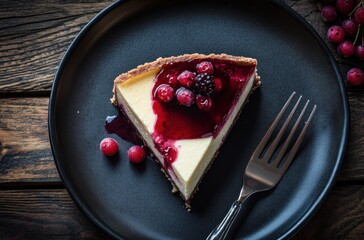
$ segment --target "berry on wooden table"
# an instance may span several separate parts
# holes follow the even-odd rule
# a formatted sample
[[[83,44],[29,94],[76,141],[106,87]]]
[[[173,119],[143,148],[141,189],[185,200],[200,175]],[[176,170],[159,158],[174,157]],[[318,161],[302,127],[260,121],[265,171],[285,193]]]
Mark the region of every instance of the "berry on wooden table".
[[[343,40],[345,36],[345,32],[343,28],[337,25],[335,25],[329,28],[327,33],[327,37],[329,41],[335,44],[341,43]]]
[[[350,41],[345,41],[341,43],[340,44],[337,49],[338,53],[343,57],[349,57],[355,54],[355,48],[352,42]]]
[[[364,60],[364,45],[358,45],[356,48],[356,57],[360,60]]]
[[[364,7],[358,7],[355,11],[354,15],[355,19],[358,23],[359,24],[364,25]]]
[[[347,74],[347,81],[350,85],[357,86],[362,84],[364,80],[364,73],[361,69],[357,68],[353,68],[349,70]]]
[[[330,5],[325,5],[327,6],[323,6],[321,10],[321,15],[324,22],[332,22],[336,20],[337,16],[337,12],[335,7]]]
[[[354,0],[337,0],[336,3],[336,7],[337,11],[343,14],[344,15],[348,15],[353,11],[355,7],[355,3]]]
[[[349,37],[353,36],[357,33],[358,29],[358,24],[355,19],[349,18],[350,19],[345,19],[342,23],[342,27],[345,31],[347,36],[349,36]]]

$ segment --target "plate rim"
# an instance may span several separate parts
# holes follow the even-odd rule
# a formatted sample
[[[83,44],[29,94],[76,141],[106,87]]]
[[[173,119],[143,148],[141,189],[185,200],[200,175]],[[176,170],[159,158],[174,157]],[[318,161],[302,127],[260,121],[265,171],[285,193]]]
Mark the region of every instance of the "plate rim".
[[[334,69],[339,89],[344,116],[343,117],[343,124],[342,135],[335,164],[332,172],[321,193],[309,208],[298,221],[293,224],[279,239],[287,239],[291,237],[311,219],[325,201],[335,184],[337,176],[347,152],[347,145],[350,127],[350,117],[349,104],[342,74],[336,61],[332,53],[324,41],[310,24],[305,19],[286,4],[279,0],[266,0],[266,2],[272,4],[285,12],[289,16],[298,22],[309,34],[313,36],[316,41],[325,54],[328,62]],[[100,219],[93,214],[93,211],[84,205],[76,191],[71,187],[72,183],[66,176],[65,172],[61,166],[59,152],[60,150],[57,143],[57,137],[55,123],[55,108],[57,97],[57,92],[63,69],[73,52],[78,46],[83,37],[101,20],[111,12],[126,2],[128,0],[120,0],[111,4],[102,10],[97,14],[85,25],[71,42],[64,54],[59,64],[52,84],[48,107],[48,132],[52,153],[57,170],[62,181],[67,191],[82,213],[98,228],[111,237],[117,239],[123,239],[126,237],[122,236]]]

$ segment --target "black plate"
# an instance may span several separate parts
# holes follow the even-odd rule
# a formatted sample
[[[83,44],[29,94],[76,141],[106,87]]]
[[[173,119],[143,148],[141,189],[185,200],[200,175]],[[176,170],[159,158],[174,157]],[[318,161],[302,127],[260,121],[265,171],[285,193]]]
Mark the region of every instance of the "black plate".
[[[51,144],[57,168],[71,196],[87,217],[113,237],[132,239],[204,239],[223,217],[231,204],[237,197],[241,186],[243,169],[259,140],[289,95],[295,91],[317,104],[318,110],[303,147],[295,161],[280,183],[274,190],[261,195],[241,226],[238,236],[247,239],[274,239],[291,237],[315,212],[323,201],[331,188],[344,154],[348,130],[348,107],[342,80],[335,62],[322,41],[307,23],[295,13],[279,2],[255,1],[223,1],[219,3],[189,1],[123,1],[114,4],[103,11],[87,25],[71,45],[60,65],[53,86],[49,109],[49,127]],[[128,162],[126,152],[131,144],[120,139],[120,152],[116,159],[106,159],[99,150],[99,143],[107,134],[103,126],[106,116],[116,114],[116,110],[110,103],[113,80],[117,75],[156,58],[195,52],[202,53],[224,53],[254,57],[259,60],[259,73],[264,84],[252,97],[226,141],[216,161],[204,179],[192,203],[193,209],[191,213],[187,212],[180,197],[171,193],[171,186],[155,162],[150,159],[144,164],[136,166]]]

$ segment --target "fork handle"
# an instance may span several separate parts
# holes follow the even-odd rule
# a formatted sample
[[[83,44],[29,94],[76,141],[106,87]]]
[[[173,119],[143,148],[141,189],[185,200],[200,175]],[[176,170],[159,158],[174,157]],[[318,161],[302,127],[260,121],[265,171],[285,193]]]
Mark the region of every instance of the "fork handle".
[[[230,209],[222,221],[210,234],[207,238],[206,240],[219,240],[230,239],[234,236],[233,235],[240,225],[240,221],[245,212],[249,209],[250,204],[246,202],[246,200],[250,198],[246,198],[245,201],[241,201],[238,200],[234,202],[230,208]]]

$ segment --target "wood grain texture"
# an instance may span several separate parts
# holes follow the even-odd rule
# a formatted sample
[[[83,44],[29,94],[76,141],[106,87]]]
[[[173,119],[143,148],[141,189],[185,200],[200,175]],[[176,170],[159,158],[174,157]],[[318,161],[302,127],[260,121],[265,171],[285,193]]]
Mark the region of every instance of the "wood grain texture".
[[[108,239],[108,237],[94,226],[80,211],[69,196],[66,190],[62,189],[55,189],[51,190],[12,190],[0,191],[0,238],[3,239]]]
[[[63,55],[71,42],[89,20],[113,1],[88,1],[88,3],[80,1],[0,1],[0,94],[9,93],[44,92],[49,93],[57,67]]]
[[[49,141],[47,120],[48,110],[48,98],[0,98],[0,185],[5,183],[28,182],[61,182],[54,163]]]
[[[52,190],[14,190],[0,191],[0,233],[4,239],[58,239],[62,238],[83,239],[94,239],[107,238],[104,234],[95,228],[83,215],[75,205],[65,189],[54,189]],[[364,216],[361,214],[364,210],[364,189],[360,186],[341,186],[335,187],[325,203],[311,220],[296,235],[293,239],[359,239],[364,236]]]

